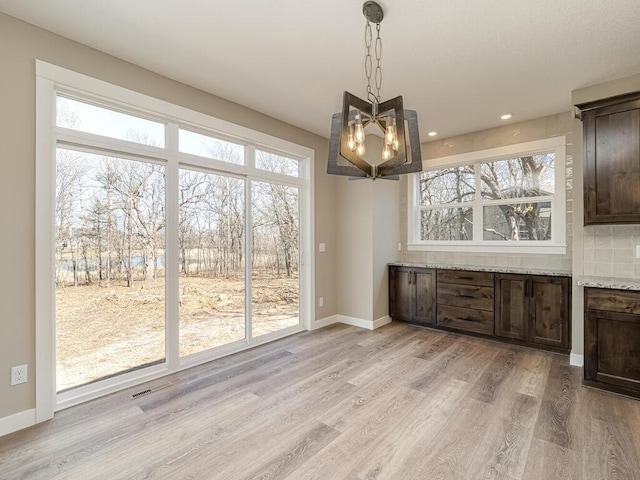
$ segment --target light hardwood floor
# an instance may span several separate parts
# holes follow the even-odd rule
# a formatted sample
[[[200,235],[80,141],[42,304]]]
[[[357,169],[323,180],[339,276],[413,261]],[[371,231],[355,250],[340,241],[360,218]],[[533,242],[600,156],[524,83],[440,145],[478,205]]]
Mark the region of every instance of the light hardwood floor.
[[[290,479],[532,479],[640,480],[640,401],[581,387],[581,369],[569,367],[567,357],[475,338],[394,323],[372,332],[340,324],[304,333],[200,366],[152,383],[172,382],[172,386],[133,400],[129,395],[144,388],[138,387],[56,413],[52,421],[0,438],[0,479]]]

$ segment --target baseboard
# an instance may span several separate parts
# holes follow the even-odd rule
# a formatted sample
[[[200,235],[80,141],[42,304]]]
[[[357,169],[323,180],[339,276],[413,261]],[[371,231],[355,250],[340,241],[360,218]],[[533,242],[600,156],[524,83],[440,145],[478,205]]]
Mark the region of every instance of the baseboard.
[[[385,316],[375,320],[373,323],[373,328],[374,330],[388,324],[392,322],[392,320],[390,316],[387,315]]]
[[[35,425],[36,421],[36,413],[35,408],[21,412],[6,417],[0,418],[0,437],[31,426]]]
[[[584,365],[584,356],[580,354],[576,354],[572,353],[571,352],[569,361],[571,366],[583,367]]]
[[[373,330],[373,322],[368,320],[338,314],[337,316],[339,322],[345,324],[362,328]]]
[[[313,330],[325,327],[332,324],[337,323],[339,322],[338,317],[338,315],[333,315],[331,316],[316,320],[317,321],[313,322],[312,328]]]
[[[368,320],[342,315],[337,315],[339,322],[345,324],[367,329],[374,330],[378,328],[391,322],[391,318],[388,316],[383,317],[374,321]]]
[[[313,324],[313,330],[321,328],[336,323],[341,323],[370,330],[374,330],[387,324],[393,320],[387,315],[373,321],[338,314],[317,320]]]

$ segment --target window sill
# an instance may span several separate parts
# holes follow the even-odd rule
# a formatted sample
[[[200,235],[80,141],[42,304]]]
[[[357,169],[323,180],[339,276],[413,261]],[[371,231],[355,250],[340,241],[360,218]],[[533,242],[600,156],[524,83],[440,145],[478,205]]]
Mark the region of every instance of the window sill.
[[[499,254],[506,253],[533,254],[549,254],[564,255],[568,252],[566,245],[545,245],[523,244],[516,245],[512,244],[481,245],[468,243],[458,243],[456,244],[407,244],[407,251],[421,251],[426,252],[430,251],[445,252],[487,253]]]

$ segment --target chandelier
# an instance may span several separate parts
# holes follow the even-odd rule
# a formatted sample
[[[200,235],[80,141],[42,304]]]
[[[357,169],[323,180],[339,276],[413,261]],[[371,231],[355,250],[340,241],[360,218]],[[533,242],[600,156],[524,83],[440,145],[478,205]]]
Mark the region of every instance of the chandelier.
[[[373,1],[366,1],[363,5],[363,13],[366,19],[365,34],[365,73],[367,81],[367,100],[361,99],[346,91],[343,95],[343,107],[341,112],[333,115],[332,120],[327,173],[353,177],[398,179],[399,174],[418,172],[422,170],[422,164],[417,117],[416,111],[404,109],[402,95],[382,102],[380,95],[383,80],[381,67],[382,45],[380,34],[380,25],[384,16],[381,6]],[[365,143],[367,135],[364,130],[369,126],[377,127],[382,137],[381,164],[370,164],[364,158],[366,151]],[[376,37],[374,42],[372,32],[372,22],[376,28]],[[375,56],[375,71],[373,67],[372,49]]]

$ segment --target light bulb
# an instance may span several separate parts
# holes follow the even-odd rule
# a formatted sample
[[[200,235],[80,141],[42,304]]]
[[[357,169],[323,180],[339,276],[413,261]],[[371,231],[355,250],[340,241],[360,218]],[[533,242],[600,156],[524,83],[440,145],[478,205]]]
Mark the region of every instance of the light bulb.
[[[347,145],[349,149],[353,152],[356,148],[356,143],[354,139],[354,122],[349,122],[348,129]]]
[[[363,127],[360,114],[356,114],[355,134],[355,138],[356,142],[360,143],[364,142],[365,138],[364,128]]]
[[[395,129],[392,123],[392,120],[390,116],[388,116],[386,121],[385,142],[385,143],[389,145],[393,143],[395,136]]]
[[[361,157],[365,154],[365,149],[364,142],[359,142],[356,149],[356,153]]]
[[[385,143],[385,144],[382,150],[382,159],[384,160],[388,160],[391,158],[392,154],[391,146],[390,145]]]
[[[397,136],[396,136],[393,143],[393,148],[395,151],[399,151],[398,150],[399,145]]]
[[[354,139],[354,137],[352,133],[349,133],[348,136],[347,147],[348,145],[349,150],[354,151],[356,148],[356,143]]]

